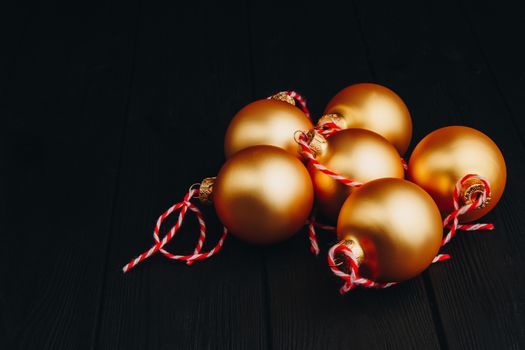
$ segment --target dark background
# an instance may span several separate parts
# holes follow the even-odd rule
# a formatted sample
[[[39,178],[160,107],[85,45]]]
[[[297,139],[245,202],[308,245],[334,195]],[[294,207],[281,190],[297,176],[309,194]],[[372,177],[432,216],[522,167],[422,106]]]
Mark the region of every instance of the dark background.
[[[111,2],[71,1],[3,4],[0,13],[1,50],[0,80],[0,349],[189,349],[214,348],[242,349],[475,348],[519,349],[525,347],[525,253],[525,195],[525,87],[525,12],[515,4],[472,0],[405,3],[358,0],[340,3],[325,0],[314,6],[291,2],[208,3],[171,1],[119,0]],[[285,243],[265,248],[250,246],[230,237],[217,257],[189,266],[157,255],[125,276],[119,269],[132,257],[151,246],[153,225],[161,212],[182,197],[190,184],[217,173],[224,159],[221,141],[230,118],[245,104],[281,90],[294,89],[305,95],[315,116],[319,116],[330,97],[348,84],[367,81],[389,85],[405,100],[412,113],[415,131],[412,146],[432,129],[457,123],[477,128],[494,138],[506,157],[509,175],[506,192],[497,209],[484,219],[497,225],[494,232],[462,233],[445,250],[453,260],[433,266],[421,276],[386,291],[356,290],[345,296],[338,295],[339,284],[326,266],[326,249],[336,239],[329,233],[320,233],[323,255],[316,259],[310,252],[304,231]],[[194,218],[168,247],[178,252],[190,252],[198,236]],[[207,247],[211,247],[220,235],[220,227],[211,210],[206,210],[210,231]]]

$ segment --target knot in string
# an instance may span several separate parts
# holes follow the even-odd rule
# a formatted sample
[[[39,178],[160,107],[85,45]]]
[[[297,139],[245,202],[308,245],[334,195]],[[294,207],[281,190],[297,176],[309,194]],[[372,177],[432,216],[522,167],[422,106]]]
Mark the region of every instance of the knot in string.
[[[209,258],[220,250],[228,233],[226,227],[223,228],[223,233],[216,246],[208,252],[200,253],[206,237],[206,225],[202,213],[199,208],[189,201],[193,198],[199,195],[199,185],[192,185],[182,201],[173,205],[164,212],[158,219],[154,228],[153,237],[155,244],[148,250],[138,256],[125,265],[122,270],[125,273],[143,261],[159,251],[166,257],[175,260],[183,260],[190,266],[194,261]],[[163,248],[175,235],[182,225],[183,221],[188,209],[196,215],[198,219],[200,234],[195,248],[192,255],[174,255]],[[180,213],[175,224],[161,240],[160,236],[160,231],[163,221],[171,214],[180,209]]]

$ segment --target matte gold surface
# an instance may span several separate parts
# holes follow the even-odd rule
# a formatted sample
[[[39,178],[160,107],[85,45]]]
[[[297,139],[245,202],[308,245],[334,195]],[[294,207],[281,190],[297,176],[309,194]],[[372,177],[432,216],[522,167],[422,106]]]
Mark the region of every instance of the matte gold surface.
[[[497,204],[503,193],[506,181],[506,167],[504,159],[496,144],[486,135],[472,128],[461,126],[451,126],[436,130],[425,137],[416,147],[409,161],[408,174],[409,178],[428,192],[435,200],[443,216],[448,215],[453,209],[453,200],[452,196],[455,185],[466,174],[477,174],[483,176],[489,181],[491,188],[491,199],[484,208],[472,211],[460,217],[460,222],[468,222],[478,219],[490,211]]]
[[[401,155],[405,153],[410,143],[412,135],[412,122],[409,110],[401,98],[391,90],[381,85],[369,83],[361,83],[352,85],[338,92],[330,101],[325,109],[325,114],[330,113],[336,113],[342,115],[346,122],[347,128],[361,128],[370,130],[377,133],[386,138],[389,142],[393,144]]]
[[[355,191],[345,202],[340,213],[337,226],[337,233],[340,240],[355,240],[363,251],[362,262],[360,272],[365,277],[379,281],[401,281],[409,279],[419,274],[428,267],[439,250],[442,237],[442,226],[440,212],[431,197],[418,186],[403,179],[386,178],[370,182]]]
[[[271,146],[254,146],[238,152],[225,163],[219,173],[213,188],[215,209],[222,223],[235,235],[244,241],[260,244],[268,244],[284,240],[296,233],[305,223],[311,210],[313,202],[313,192],[311,180],[305,167],[298,159],[282,149]]]
[[[231,121],[226,133],[224,146],[227,159],[237,152],[248,147],[258,145],[272,145],[284,149],[299,158],[300,156],[298,146],[294,139],[294,133],[297,131],[309,131],[314,127],[311,122],[301,110],[286,102],[272,99],[263,99],[249,104],[240,110]]]
[[[404,170],[398,152],[387,140],[375,133],[362,129],[347,129],[338,132],[328,138],[323,153],[317,156],[317,160],[331,170],[346,177],[363,183],[380,178],[387,177],[404,178]],[[311,175],[319,211],[331,222],[336,222],[341,206],[351,192],[352,188],[344,185],[321,172],[309,164],[308,169]]]

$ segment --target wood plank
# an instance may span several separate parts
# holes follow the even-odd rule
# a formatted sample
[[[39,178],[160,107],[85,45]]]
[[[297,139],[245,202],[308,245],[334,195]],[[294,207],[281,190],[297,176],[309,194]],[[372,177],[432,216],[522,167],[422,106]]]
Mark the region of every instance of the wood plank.
[[[345,296],[338,295],[339,282],[327,268],[326,253],[329,246],[335,243],[335,237],[328,233],[320,233],[323,253],[317,259],[309,252],[307,234],[303,231],[289,241],[268,249],[266,256],[267,269],[270,292],[270,305],[272,325],[272,346],[277,349],[376,348],[439,348],[439,342],[422,278],[418,278],[391,289],[379,291],[367,290],[356,290]],[[366,49],[361,38],[354,8],[328,1],[314,5],[285,3],[269,5],[265,2],[256,2],[251,9],[255,94],[259,96],[265,96],[282,89],[296,89],[307,97],[315,116],[319,116],[328,100],[340,89],[353,83],[378,80],[368,62]],[[402,82],[391,80],[388,85],[404,93]]]
[[[97,314],[107,240],[110,225],[133,52],[133,35],[137,8],[134,2],[123,2],[110,5],[97,1],[84,4],[49,4],[38,6],[17,5],[23,21],[11,28],[15,37],[3,76],[7,79],[1,105],[0,157],[2,180],[0,254],[2,324],[7,340],[6,349],[80,349],[89,347]]]
[[[524,238],[520,231],[525,219],[520,213],[523,209],[522,199],[525,188],[519,179],[525,175],[523,161],[525,150],[509,113],[488,68],[477,43],[455,3],[445,1],[438,4],[414,3],[407,4],[393,3],[380,5],[362,1],[358,6],[371,59],[379,76],[386,80],[404,81],[403,95],[409,97],[409,104],[413,109],[416,129],[454,124],[464,124],[480,129],[492,137],[505,155],[509,172],[507,190],[497,209],[484,219],[495,223],[497,229],[491,233],[465,233],[458,237],[444,250],[452,254],[454,260],[431,268],[429,274],[439,315],[442,320],[447,348],[522,348],[524,343],[524,297],[520,290],[524,287],[523,262]]]
[[[167,207],[181,199],[191,184],[216,174],[224,160],[223,139],[227,124],[236,111],[251,100],[249,44],[245,9],[231,4],[175,3],[160,4],[146,1],[143,6],[132,102],[126,132],[125,150],[109,256],[100,323],[97,328],[97,347],[103,349],[157,349],[161,348],[194,349],[206,348],[255,349],[267,347],[261,251],[232,237],[228,238],[222,251],[211,259],[190,266],[156,255],[124,276],[120,270],[123,265],[153,244],[152,231],[157,218]],[[196,220],[190,216],[168,249],[180,253],[191,252],[197,240]],[[209,233],[205,249],[211,248],[219,238],[221,229],[212,210],[208,207]]]

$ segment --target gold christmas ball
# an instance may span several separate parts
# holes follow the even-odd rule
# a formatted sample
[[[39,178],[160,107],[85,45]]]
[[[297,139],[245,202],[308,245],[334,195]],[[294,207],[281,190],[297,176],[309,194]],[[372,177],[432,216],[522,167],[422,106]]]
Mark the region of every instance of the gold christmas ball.
[[[238,152],[225,163],[218,174],[213,185],[213,202],[218,216],[223,224],[237,237],[247,242],[261,244],[269,244],[284,240],[296,233],[305,224],[313,205],[313,187],[308,173],[302,162],[283,149],[272,146],[253,146]]]
[[[316,158],[322,165],[339,174],[356,181],[363,183],[380,178],[389,177],[404,178],[404,171],[400,157],[396,149],[382,136],[364,129],[347,129],[338,132],[326,139],[326,143],[322,148]],[[312,180],[319,211],[324,215],[326,219],[332,222],[336,221],[340,210],[343,203],[353,190],[351,187],[345,185],[316,169],[310,162],[308,167]]]
[[[425,189],[435,200],[443,216],[450,214],[453,210],[453,192],[457,182],[464,176],[468,174],[477,174],[487,179],[490,185],[491,198],[484,208],[480,208],[469,212],[459,217],[460,222],[469,222],[480,218],[490,211],[495,206],[502,196],[506,181],[506,165],[502,154],[498,147],[488,136],[477,130],[462,126],[449,126],[434,131],[422,139],[414,150],[409,161],[408,172],[409,179]],[[469,181],[463,188],[460,197],[462,201],[469,187],[477,184]],[[466,204],[463,201],[460,205]]]
[[[385,178],[369,182],[356,190],[345,202],[339,215],[337,226],[337,236],[343,243],[348,245],[357,256],[360,263],[360,275],[381,282],[400,281],[407,280],[419,274],[429,266],[440,248],[442,236],[442,225],[440,213],[432,198],[420,187],[408,181],[395,178]]]
[[[381,85],[369,83],[362,83],[349,86],[336,94],[330,101],[325,109],[325,114],[339,114],[342,118],[341,123],[343,128],[360,128],[370,130],[379,134],[384,137],[395,146],[401,156],[405,153],[410,143],[412,135],[412,122],[409,110],[401,98],[391,90]]]
[[[239,111],[234,117],[230,123],[226,132],[224,146],[226,157],[228,158],[239,151],[248,147],[258,145],[271,145],[284,149],[299,158],[298,146],[294,138],[294,133],[299,130],[306,131],[313,129],[313,125],[309,118],[298,108],[287,102],[274,99],[263,99],[250,103]]]

